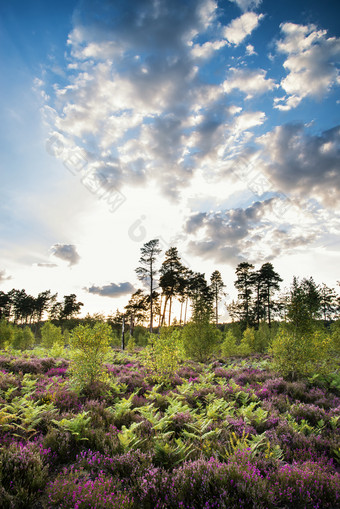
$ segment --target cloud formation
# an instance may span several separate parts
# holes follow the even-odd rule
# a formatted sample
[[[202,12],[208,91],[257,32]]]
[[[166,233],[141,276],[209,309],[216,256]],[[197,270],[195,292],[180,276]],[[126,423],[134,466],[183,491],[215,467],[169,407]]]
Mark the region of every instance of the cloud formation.
[[[1,283],[8,280],[12,279],[12,276],[6,276],[6,271],[4,270],[0,270],[0,283]]]
[[[53,268],[57,267],[57,264],[53,263],[37,263],[38,268],[39,267],[46,268]]]
[[[263,146],[262,159],[259,163],[266,174],[278,188],[293,195],[317,199],[326,207],[332,207],[340,202],[340,125],[316,135],[308,134],[302,124],[285,124],[277,127],[256,140]]]
[[[340,39],[335,37],[327,37],[327,30],[318,30],[316,26],[312,24],[308,25],[300,25],[292,23],[284,23],[280,25],[283,36],[277,43],[277,48],[279,52],[288,55],[283,65],[288,72],[287,76],[281,80],[281,86],[287,95],[276,101],[275,108],[282,110],[288,110],[297,106],[305,97],[310,96],[320,98],[326,94],[333,86],[340,83],[337,65],[340,60]]]
[[[189,185],[194,175],[208,165],[215,166],[223,153],[223,147],[232,136],[233,122],[228,96],[235,89],[241,90],[248,98],[274,89],[274,82],[261,70],[231,71],[231,77],[224,83],[213,83],[200,72],[201,67],[209,63],[217,53],[228,45],[238,46],[258,25],[263,15],[247,11],[224,28],[218,19],[218,3],[214,0],[190,0],[184,3],[179,0],[153,2],[145,0],[97,4],[84,0],[74,16],[74,27],[69,36],[70,62],[69,84],[54,87],[55,97],[45,109],[53,135],[63,147],[62,160],[72,161],[78,152],[86,163],[86,169],[93,174],[105,174],[106,179],[117,188],[126,185],[142,185],[151,180],[156,181],[163,194],[175,200],[179,199],[181,190]],[[245,54],[255,53],[253,47],[248,45]]]
[[[224,30],[224,35],[228,42],[237,46],[243,42],[252,32],[258,26],[260,21],[264,16],[263,14],[257,14],[253,12],[246,12],[238,18],[234,19]]]
[[[246,99],[251,99],[256,95],[260,95],[270,91],[277,87],[274,80],[270,78],[266,79],[266,71],[262,69],[244,69],[230,68],[230,74],[226,81],[223,84],[224,89],[227,93],[234,89],[236,89],[246,94]]]
[[[261,202],[257,201],[245,208],[237,208],[214,212],[201,212],[193,213],[184,225],[184,232],[188,239],[188,246],[191,252],[197,256],[219,263],[229,264],[233,266],[245,260],[254,263],[271,261],[277,257],[305,247],[318,240],[329,231],[339,228],[340,218],[333,219],[328,214],[328,231],[324,228],[325,215],[322,209],[311,209],[306,201],[296,200],[289,203],[282,203],[285,199],[281,197],[274,197]]]
[[[241,10],[245,11],[256,8],[262,3],[262,0],[229,0],[229,1],[237,4]]]
[[[128,294],[132,294],[135,290],[134,286],[130,282],[118,283],[120,284],[110,283],[109,285],[99,286],[93,285],[89,288],[85,289],[90,293],[102,296],[115,298],[123,296]]]
[[[65,244],[56,244],[51,247],[51,251],[54,256],[63,260],[67,261],[69,264],[69,266],[73,266],[79,262],[80,258],[79,254],[77,252],[76,247],[75,245]]]

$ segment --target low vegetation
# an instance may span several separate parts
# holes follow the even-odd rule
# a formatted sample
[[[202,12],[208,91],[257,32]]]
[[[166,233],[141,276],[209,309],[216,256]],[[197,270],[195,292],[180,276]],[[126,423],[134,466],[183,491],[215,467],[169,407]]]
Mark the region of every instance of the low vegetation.
[[[340,434],[339,430],[340,380],[337,361],[339,325],[336,321],[331,330],[313,330],[305,341],[283,326],[269,328],[264,324],[257,330],[247,328],[240,339],[234,336],[231,327],[225,333],[215,330],[212,344],[203,341],[198,356],[193,355],[197,339],[191,328],[164,328],[159,335],[150,335],[148,345],[142,348],[130,341],[129,353],[112,348],[112,335],[107,325],[79,326],[65,336],[49,326],[45,327],[43,343],[30,350],[17,349],[12,325],[1,323],[4,340],[0,358],[0,506],[6,508],[127,508],[267,508],[308,507],[336,508],[340,501]],[[58,355],[50,355],[54,348],[58,348]]]

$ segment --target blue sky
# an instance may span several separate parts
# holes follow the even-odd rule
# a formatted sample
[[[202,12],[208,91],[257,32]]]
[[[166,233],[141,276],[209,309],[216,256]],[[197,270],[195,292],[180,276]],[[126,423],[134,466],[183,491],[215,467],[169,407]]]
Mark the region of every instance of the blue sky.
[[[125,0],[97,1],[84,0],[75,2],[5,1],[0,6],[0,105],[3,119],[0,129],[0,288],[6,291],[16,286],[34,294],[50,287],[61,296],[74,291],[85,304],[85,311],[111,311],[126,304],[131,289],[139,287],[135,272],[142,244],[159,236],[164,251],[175,244],[191,269],[204,272],[208,279],[214,269],[220,269],[232,297],[235,266],[246,259],[257,266],[270,260],[289,286],[292,276],[309,277],[335,287],[338,276],[340,179],[339,8],[334,1],[297,1],[277,2],[254,0]]]

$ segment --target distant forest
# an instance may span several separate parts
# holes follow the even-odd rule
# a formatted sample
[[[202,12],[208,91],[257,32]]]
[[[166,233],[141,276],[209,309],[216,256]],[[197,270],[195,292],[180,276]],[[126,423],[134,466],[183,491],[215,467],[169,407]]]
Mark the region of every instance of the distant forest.
[[[132,335],[135,326],[147,326],[152,332],[155,327],[174,325],[183,325],[190,321],[193,311],[200,310],[209,316],[210,322],[219,325],[220,306],[227,289],[219,270],[213,271],[208,282],[204,273],[194,272],[182,263],[176,247],[172,247],[166,251],[164,260],[160,263],[161,250],[158,239],[154,239],[143,245],[136,273],[143,286],[132,294],[123,312],[117,310],[115,314],[105,319],[118,329],[124,322],[129,328]],[[266,322],[270,327],[273,320],[284,321],[293,300],[298,301],[310,318],[329,322],[339,318],[340,310],[340,297],[334,288],[330,288],[325,284],[316,284],[312,277],[300,280],[294,276],[290,289],[284,292],[280,291],[281,276],[275,271],[272,263],[264,263],[258,270],[251,263],[241,262],[236,269],[236,278],[234,283],[239,296],[226,306],[231,320],[240,324],[242,329],[249,327],[258,328],[261,322]],[[46,319],[60,323],[75,320],[80,313],[83,303],[78,301],[75,294],[65,295],[62,301],[58,301],[58,293],[53,294],[50,289],[40,293],[37,297],[27,294],[25,290],[12,289],[8,293],[0,291],[0,318],[18,324],[39,324]],[[85,317],[85,321],[105,320],[104,316],[97,314]],[[176,299],[180,304],[179,316],[173,315],[173,304]]]

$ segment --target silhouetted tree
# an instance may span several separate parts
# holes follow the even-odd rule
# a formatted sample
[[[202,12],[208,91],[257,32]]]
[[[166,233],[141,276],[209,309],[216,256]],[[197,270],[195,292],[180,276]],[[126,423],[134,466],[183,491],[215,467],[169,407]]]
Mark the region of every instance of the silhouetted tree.
[[[236,271],[237,279],[234,284],[238,292],[238,299],[240,306],[241,315],[241,319],[244,323],[245,327],[251,325],[253,320],[253,315],[251,307],[251,302],[254,286],[256,280],[256,276],[254,272],[254,266],[247,262],[242,262],[237,266]]]
[[[221,273],[217,270],[215,270],[212,274],[210,280],[211,284],[210,287],[214,298],[215,306],[215,320],[216,326],[218,323],[218,303],[221,299],[222,295],[224,295],[223,288],[225,288],[225,285],[222,279]]]
[[[279,290],[280,287],[279,284],[282,280],[278,273],[274,271],[273,265],[270,263],[264,263],[261,267],[256,276],[258,291],[258,302],[260,296],[260,301],[263,306],[263,309],[266,309],[266,313],[269,327],[271,327],[271,312],[275,304],[272,301],[272,296],[275,291]],[[258,311],[258,322],[260,316]]]
[[[153,305],[155,297],[155,280],[157,273],[156,263],[157,257],[161,252],[159,245],[159,239],[153,239],[145,244],[141,249],[141,256],[139,260],[140,266],[136,270],[137,276],[139,280],[144,281],[149,288],[150,312],[150,331],[152,334],[153,328]]]
[[[184,268],[182,264],[176,247],[171,247],[165,254],[165,259],[161,265],[160,272],[159,284],[162,290],[162,294],[165,297],[164,308],[161,321],[162,326],[165,318],[166,308],[169,301],[169,318],[168,323],[170,327],[171,315],[172,299],[180,293],[183,284]]]
[[[81,302],[77,302],[77,297],[75,294],[72,294],[64,296],[63,306],[61,311],[60,318],[65,320],[70,319],[74,317],[78,314],[79,314],[81,308],[84,304]]]

